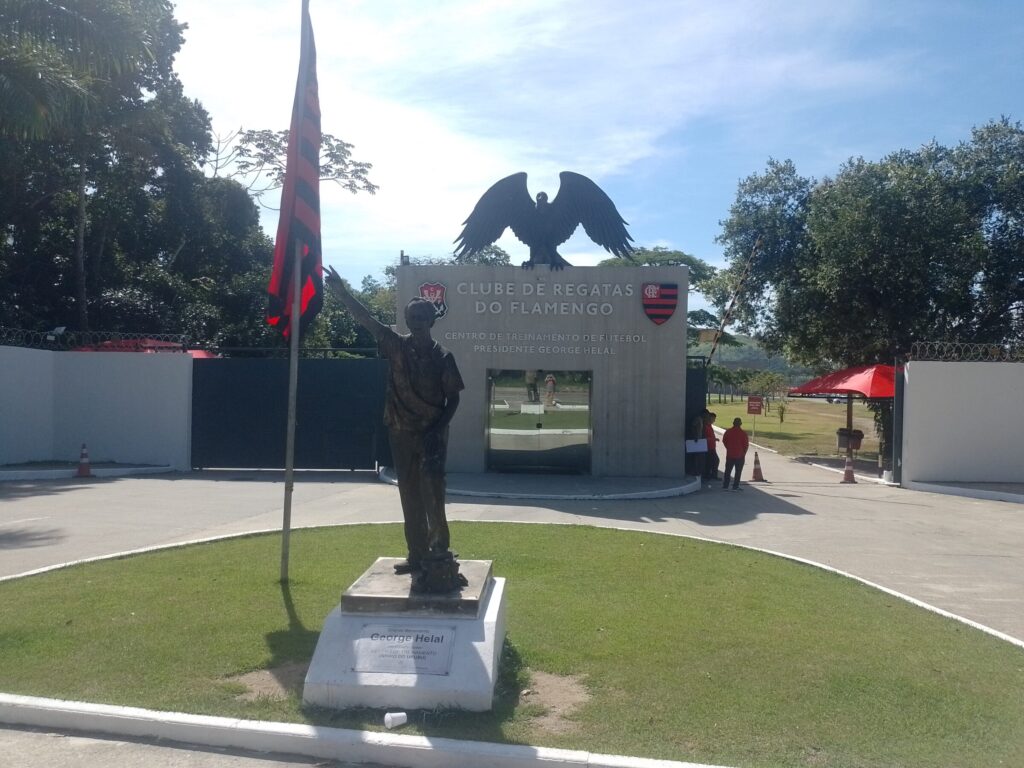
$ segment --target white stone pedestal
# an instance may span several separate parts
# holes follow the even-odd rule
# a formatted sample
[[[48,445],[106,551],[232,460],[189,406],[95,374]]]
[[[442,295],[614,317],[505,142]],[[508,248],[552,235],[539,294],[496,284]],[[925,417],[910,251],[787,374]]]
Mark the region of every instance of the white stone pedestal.
[[[411,577],[394,575],[393,566],[399,558],[380,558],[344,594],[340,605],[327,616],[306,677],[303,698],[306,704],[338,709],[360,706],[379,708],[429,709],[444,707],[478,711],[490,711],[505,632],[504,579],[491,576],[491,561],[460,561],[460,569],[470,585],[451,595],[421,595],[410,592]]]
[[[520,413],[525,414],[543,415],[545,412],[545,407],[543,403],[533,403],[525,402],[521,404]]]

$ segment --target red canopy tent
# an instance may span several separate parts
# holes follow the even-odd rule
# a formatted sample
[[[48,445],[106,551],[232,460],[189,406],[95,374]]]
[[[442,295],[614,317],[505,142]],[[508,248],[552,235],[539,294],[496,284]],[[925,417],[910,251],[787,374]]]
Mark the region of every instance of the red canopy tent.
[[[895,373],[893,365],[875,364],[877,365],[858,366],[831,373],[814,379],[798,387],[790,389],[788,395],[795,396],[825,394],[843,394],[847,395],[858,394],[869,399],[889,398],[894,397],[895,391],[894,377]]]
[[[844,482],[855,482],[851,462],[853,442],[853,412],[852,403],[854,394],[869,399],[893,398],[895,394],[895,369],[894,365],[876,364],[849,368],[816,378],[800,386],[789,390],[789,396],[828,395],[838,394],[847,396],[847,422],[846,426],[847,444],[847,470],[844,474]]]

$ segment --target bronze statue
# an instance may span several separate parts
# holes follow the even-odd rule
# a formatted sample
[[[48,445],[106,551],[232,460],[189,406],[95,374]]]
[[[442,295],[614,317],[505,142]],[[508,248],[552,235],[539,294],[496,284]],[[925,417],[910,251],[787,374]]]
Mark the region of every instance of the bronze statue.
[[[381,354],[391,362],[384,416],[398,480],[408,552],[406,561],[395,566],[396,573],[413,573],[413,590],[427,592],[449,592],[467,583],[459,573],[455,554],[450,551],[450,538],[445,512],[445,464],[449,423],[457,408],[464,384],[452,354],[432,339],[430,331],[436,316],[435,304],[425,299],[413,298],[405,308],[405,317],[410,333],[402,336],[377,320],[349,291],[336,271],[327,266],[326,283],[353,315],[377,340]]]
[[[555,249],[567,241],[580,224],[591,239],[617,257],[631,259],[633,248],[623,220],[612,201],[593,181],[582,175],[566,171],[560,174],[560,191],[549,204],[547,193],[539,192],[534,205],[526,185],[527,174],[523,172],[511,175],[497,182],[482,196],[465,222],[462,233],[456,241],[455,257],[458,261],[473,255],[494,243],[509,226],[517,238],[530,247],[530,259],[521,265],[528,269],[538,264],[548,264],[551,269],[560,269],[570,265]]]

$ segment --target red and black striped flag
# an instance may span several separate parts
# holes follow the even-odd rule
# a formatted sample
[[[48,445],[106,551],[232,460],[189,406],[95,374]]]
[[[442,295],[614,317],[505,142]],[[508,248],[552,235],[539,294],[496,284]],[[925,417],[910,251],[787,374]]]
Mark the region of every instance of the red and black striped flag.
[[[280,330],[289,339],[292,328],[293,271],[296,259],[296,244],[301,242],[301,293],[299,331],[301,335],[323,307],[323,279],[320,225],[319,168],[321,133],[315,46],[307,0],[302,1],[302,36],[298,79],[288,140],[286,167],[272,271],[268,287],[269,299],[267,319],[269,324]]]

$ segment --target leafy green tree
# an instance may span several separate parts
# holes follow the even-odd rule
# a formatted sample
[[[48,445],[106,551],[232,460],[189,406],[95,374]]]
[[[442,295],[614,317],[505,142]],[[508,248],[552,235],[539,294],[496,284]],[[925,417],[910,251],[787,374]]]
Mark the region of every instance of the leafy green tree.
[[[980,213],[981,231],[988,255],[984,271],[979,275],[976,304],[978,335],[989,340],[1005,339],[1019,341],[1024,338],[1024,131],[1019,123],[1011,123],[1006,117],[973,130],[970,142],[962,143],[954,152],[953,158],[963,182]]]
[[[890,361],[919,340],[999,343],[1021,339],[1021,311],[1024,306],[1021,163],[1024,158],[1024,129],[1005,120],[977,129],[971,140],[951,150],[932,143],[915,151],[898,151],[875,163],[856,157],[843,165],[835,177],[818,182],[798,176],[792,163],[770,162],[766,171],[743,181],[720,238],[730,263],[723,284],[736,279],[757,236],[762,236],[763,248],[753,264],[740,303],[739,321],[770,349],[817,368]],[[726,294],[721,289],[713,295],[717,306],[725,304]]]
[[[184,98],[171,64],[182,42],[182,26],[173,19],[171,6],[163,0],[72,2],[59,6],[45,0],[8,0],[0,8],[7,25],[0,25],[0,95],[13,101],[3,131],[9,138],[0,171],[5,187],[19,195],[3,212],[8,245],[3,257],[33,267],[35,238],[57,248],[45,255],[60,266],[59,284],[72,292],[55,303],[74,306],[77,321],[63,316],[64,324],[89,330],[89,287],[97,285],[98,270],[90,268],[94,259],[109,268],[110,218],[95,216],[105,197],[127,203],[129,216],[145,194],[156,198],[209,148],[208,116],[197,103]],[[68,72],[75,88],[58,91],[33,91],[33,83],[44,84],[51,80],[48,68]],[[35,67],[36,78],[21,79],[6,65],[15,60],[21,74]],[[40,52],[37,58],[5,56],[13,49]],[[20,306],[38,314],[42,308],[24,301]],[[17,278],[24,267],[12,265]]]
[[[719,271],[704,293],[721,312],[726,310],[743,274],[745,266],[759,238],[761,242],[756,261],[744,283],[731,319],[739,328],[757,332],[758,340],[774,353],[785,352],[789,329],[785,322],[802,290],[802,271],[812,268],[817,259],[806,232],[807,205],[813,181],[800,176],[792,162],[770,160],[764,173],[752,175],[740,182],[736,200],[730,210],[730,216],[722,224],[723,229],[718,241],[724,245],[724,256],[730,267]]]
[[[215,139],[214,151],[206,159],[205,164],[213,176],[235,179],[244,185],[249,194],[261,204],[265,194],[282,187],[285,176],[289,130],[274,131],[266,129],[254,130],[240,130]],[[360,191],[374,194],[379,188],[367,179],[372,164],[352,159],[353,146],[325,132],[321,138],[319,165],[321,181],[333,182],[354,194]]]
[[[209,116],[198,102],[185,97],[172,64],[184,38],[167,0],[71,0],[59,6],[48,0],[0,0],[0,139],[0,303],[5,307],[5,324],[33,328],[63,325],[87,331],[92,324],[111,331],[184,332],[194,339],[227,345],[275,346],[279,341],[265,324],[266,288],[273,244],[259,227],[259,211],[244,186],[229,178],[206,178],[200,168],[213,148]],[[353,161],[347,144],[327,136],[324,168],[326,177],[365,192],[377,189],[365,177],[370,165]],[[260,166],[269,185],[278,184],[284,167],[275,154],[287,133],[249,132],[242,162]],[[336,324],[340,336],[352,335]]]
[[[834,176],[819,182],[799,176],[791,162],[770,161],[765,171],[743,180],[720,237],[730,265],[711,292],[716,306],[727,303],[726,285],[735,283],[758,236],[764,246],[752,264],[739,307],[740,326],[755,332],[767,349],[819,369],[892,361],[920,340],[998,343],[1019,343],[1024,337],[1024,214],[1021,189],[1024,129],[1004,119],[975,130],[970,141],[951,149],[932,143],[914,151],[901,150],[875,162],[853,157]],[[876,422],[887,450],[890,421],[885,403],[877,408]]]
[[[718,402],[723,402],[725,388],[732,385],[733,379],[732,371],[720,365],[712,363],[706,369],[707,380],[709,385],[708,390],[708,401],[710,402],[712,387],[717,390],[718,398]]]
[[[459,264],[474,264],[494,266],[511,266],[511,261],[510,256],[505,250],[498,246],[492,244],[471,255],[465,257],[457,261],[453,258],[445,261],[446,263]]]
[[[136,13],[126,2],[93,2],[86,0],[0,0],[0,137],[11,139],[41,139],[73,129],[97,107],[102,92],[112,81],[137,71],[154,58],[150,37],[144,25],[144,14]]]
[[[597,266],[686,266],[689,270],[691,288],[703,291],[704,286],[715,276],[715,269],[706,262],[697,257],[678,250],[671,250],[661,246],[655,246],[650,248],[642,247],[635,249],[632,255],[632,261],[615,257],[602,260]]]

